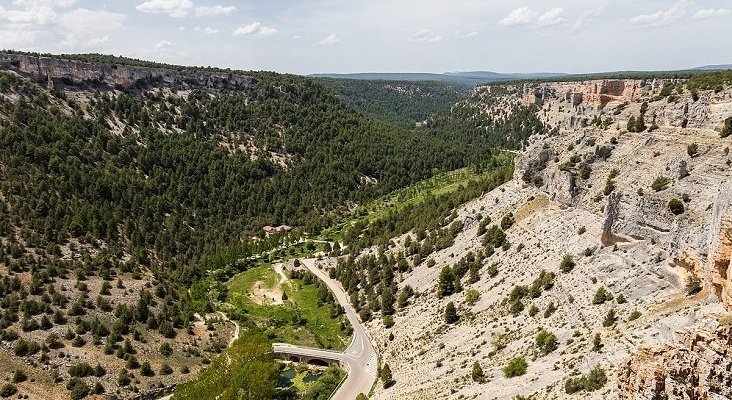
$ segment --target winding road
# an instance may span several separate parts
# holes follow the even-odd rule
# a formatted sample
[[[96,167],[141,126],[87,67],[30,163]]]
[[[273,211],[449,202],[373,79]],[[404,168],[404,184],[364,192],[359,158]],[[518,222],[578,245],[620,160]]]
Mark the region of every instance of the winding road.
[[[337,400],[353,400],[361,393],[368,394],[376,378],[377,364],[378,363],[376,353],[368,335],[355,310],[350,303],[348,296],[339,283],[329,277],[327,273],[318,267],[316,259],[305,259],[301,262],[306,268],[324,282],[330,289],[345,311],[347,317],[353,329],[353,335],[351,343],[343,353],[328,350],[308,348],[284,344],[275,345],[275,352],[279,351],[313,357],[321,357],[338,360],[347,367],[347,377],[330,399]]]

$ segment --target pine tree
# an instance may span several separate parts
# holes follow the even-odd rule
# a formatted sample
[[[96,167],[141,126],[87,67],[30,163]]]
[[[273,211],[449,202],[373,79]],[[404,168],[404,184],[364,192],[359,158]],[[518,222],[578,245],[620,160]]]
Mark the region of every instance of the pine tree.
[[[383,385],[384,389],[391,387],[395,382],[393,378],[392,373],[388,364],[386,363],[385,363],[381,370],[381,374],[380,375]]]
[[[479,362],[475,361],[473,365],[471,375],[472,379],[476,382],[483,383],[485,380],[485,376],[481,366],[480,366]]]
[[[456,308],[453,302],[449,302],[445,307],[444,316],[446,323],[451,324],[457,322],[459,319]]]

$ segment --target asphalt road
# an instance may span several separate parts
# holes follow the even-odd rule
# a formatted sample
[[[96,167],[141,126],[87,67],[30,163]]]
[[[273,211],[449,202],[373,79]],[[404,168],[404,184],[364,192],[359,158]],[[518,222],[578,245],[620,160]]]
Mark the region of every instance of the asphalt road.
[[[338,301],[343,307],[347,317],[353,329],[352,341],[343,353],[319,349],[301,348],[287,344],[287,351],[293,354],[299,354],[311,356],[321,356],[336,359],[335,355],[342,354],[341,360],[347,367],[347,378],[331,398],[335,400],[354,400],[360,393],[368,394],[376,378],[377,364],[377,358],[375,350],[365,329],[361,323],[355,310],[350,303],[347,294],[338,282],[330,278],[326,272],[319,269],[315,259],[305,259],[301,262],[306,268],[327,284]],[[296,353],[295,350],[301,350],[303,353]]]

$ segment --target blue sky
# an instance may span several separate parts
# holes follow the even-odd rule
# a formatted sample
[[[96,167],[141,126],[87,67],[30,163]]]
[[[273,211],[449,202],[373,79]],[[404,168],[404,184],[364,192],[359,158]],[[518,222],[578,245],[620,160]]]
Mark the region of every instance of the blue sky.
[[[732,63],[732,1],[728,0],[372,0],[250,0],[242,1],[206,0],[0,0],[0,48],[57,53],[92,52],[120,55],[185,65],[202,65],[296,73],[338,72],[439,72],[464,70],[489,70],[501,72],[596,72],[600,71],[677,69],[707,64]]]

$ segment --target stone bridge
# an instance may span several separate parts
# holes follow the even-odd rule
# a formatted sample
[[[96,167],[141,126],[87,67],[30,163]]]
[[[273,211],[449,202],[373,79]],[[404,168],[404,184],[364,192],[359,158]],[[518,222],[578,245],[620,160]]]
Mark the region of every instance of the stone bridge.
[[[273,346],[273,351],[276,357],[287,361],[307,363],[313,365],[328,367],[329,366],[338,366],[342,368],[346,368],[345,353],[329,350],[319,349],[296,346],[282,343],[275,343]]]

